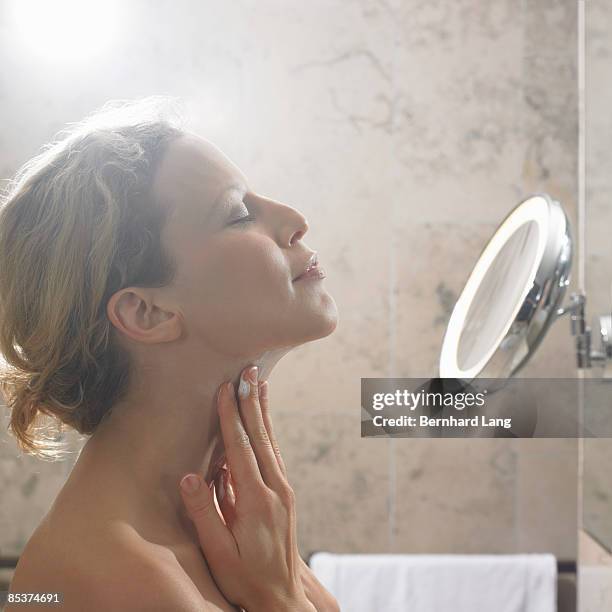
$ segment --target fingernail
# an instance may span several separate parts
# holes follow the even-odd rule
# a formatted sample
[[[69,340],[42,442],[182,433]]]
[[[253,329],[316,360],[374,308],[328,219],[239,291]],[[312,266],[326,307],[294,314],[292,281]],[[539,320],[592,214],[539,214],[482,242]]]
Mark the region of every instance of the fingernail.
[[[246,398],[250,393],[250,382],[257,386],[257,374],[258,370],[257,366],[252,366],[249,370],[242,372],[240,378],[240,383],[238,393],[241,398]]]
[[[247,375],[250,381],[253,385],[257,385],[258,379],[258,366],[254,366],[247,371]]]
[[[244,379],[244,375],[242,374],[241,374],[239,387],[238,390],[238,394],[241,398],[245,398],[247,397],[249,393],[250,387],[249,383]]]
[[[180,483],[181,488],[188,494],[193,494],[199,489],[200,485],[200,480],[198,476],[194,474],[188,474],[184,476]]]

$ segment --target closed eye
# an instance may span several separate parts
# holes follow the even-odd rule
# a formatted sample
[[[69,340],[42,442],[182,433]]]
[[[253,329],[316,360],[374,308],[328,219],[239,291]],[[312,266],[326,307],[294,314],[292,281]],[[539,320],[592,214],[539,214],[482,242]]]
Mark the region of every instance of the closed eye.
[[[232,225],[239,224],[247,223],[255,221],[255,217],[254,217],[250,214],[235,220],[229,223],[228,225]]]

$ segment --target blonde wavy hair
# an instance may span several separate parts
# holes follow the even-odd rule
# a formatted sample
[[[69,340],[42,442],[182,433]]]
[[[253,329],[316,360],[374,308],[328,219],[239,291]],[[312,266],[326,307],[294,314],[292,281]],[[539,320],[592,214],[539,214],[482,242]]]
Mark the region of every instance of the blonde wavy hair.
[[[57,459],[62,453],[63,424],[82,434],[91,434],[129,387],[130,373],[129,356],[117,341],[116,330],[107,317],[106,306],[111,295],[125,286],[160,287],[173,282],[177,263],[162,248],[160,237],[168,212],[154,196],[151,189],[154,173],[168,143],[183,134],[177,97],[151,96],[135,100],[112,100],[82,120],[60,131],[39,153],[21,167],[0,194],[0,349],[1,355],[0,388],[10,413],[8,428],[23,451],[44,459]],[[47,435],[53,424],[58,434]]]

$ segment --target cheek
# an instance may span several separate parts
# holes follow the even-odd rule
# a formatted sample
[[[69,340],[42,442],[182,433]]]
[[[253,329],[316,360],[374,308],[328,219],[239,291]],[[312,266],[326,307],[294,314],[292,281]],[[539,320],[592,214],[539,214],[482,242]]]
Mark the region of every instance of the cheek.
[[[269,239],[259,235],[237,234],[226,240],[207,261],[205,276],[214,288],[218,300],[230,298],[263,298],[272,291],[277,299],[283,291],[287,291],[290,275],[281,252]]]
[[[191,267],[192,286],[187,288],[186,314],[201,333],[209,338],[222,333],[229,340],[235,335],[245,341],[258,330],[259,335],[285,315],[294,297],[290,271],[282,253],[269,239],[260,235],[237,233],[209,247],[205,253],[198,254]]]

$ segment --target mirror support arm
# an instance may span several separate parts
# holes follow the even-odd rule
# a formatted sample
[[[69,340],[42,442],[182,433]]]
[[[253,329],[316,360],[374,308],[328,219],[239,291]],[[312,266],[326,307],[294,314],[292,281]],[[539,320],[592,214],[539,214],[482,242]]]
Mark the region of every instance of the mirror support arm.
[[[580,369],[592,367],[593,363],[605,363],[608,358],[606,352],[592,350],[591,341],[591,328],[586,325],[585,311],[586,297],[584,293],[572,293],[570,296],[570,303],[566,306],[558,309],[556,313],[557,318],[570,313],[571,333],[576,339],[576,349],[577,367]]]

